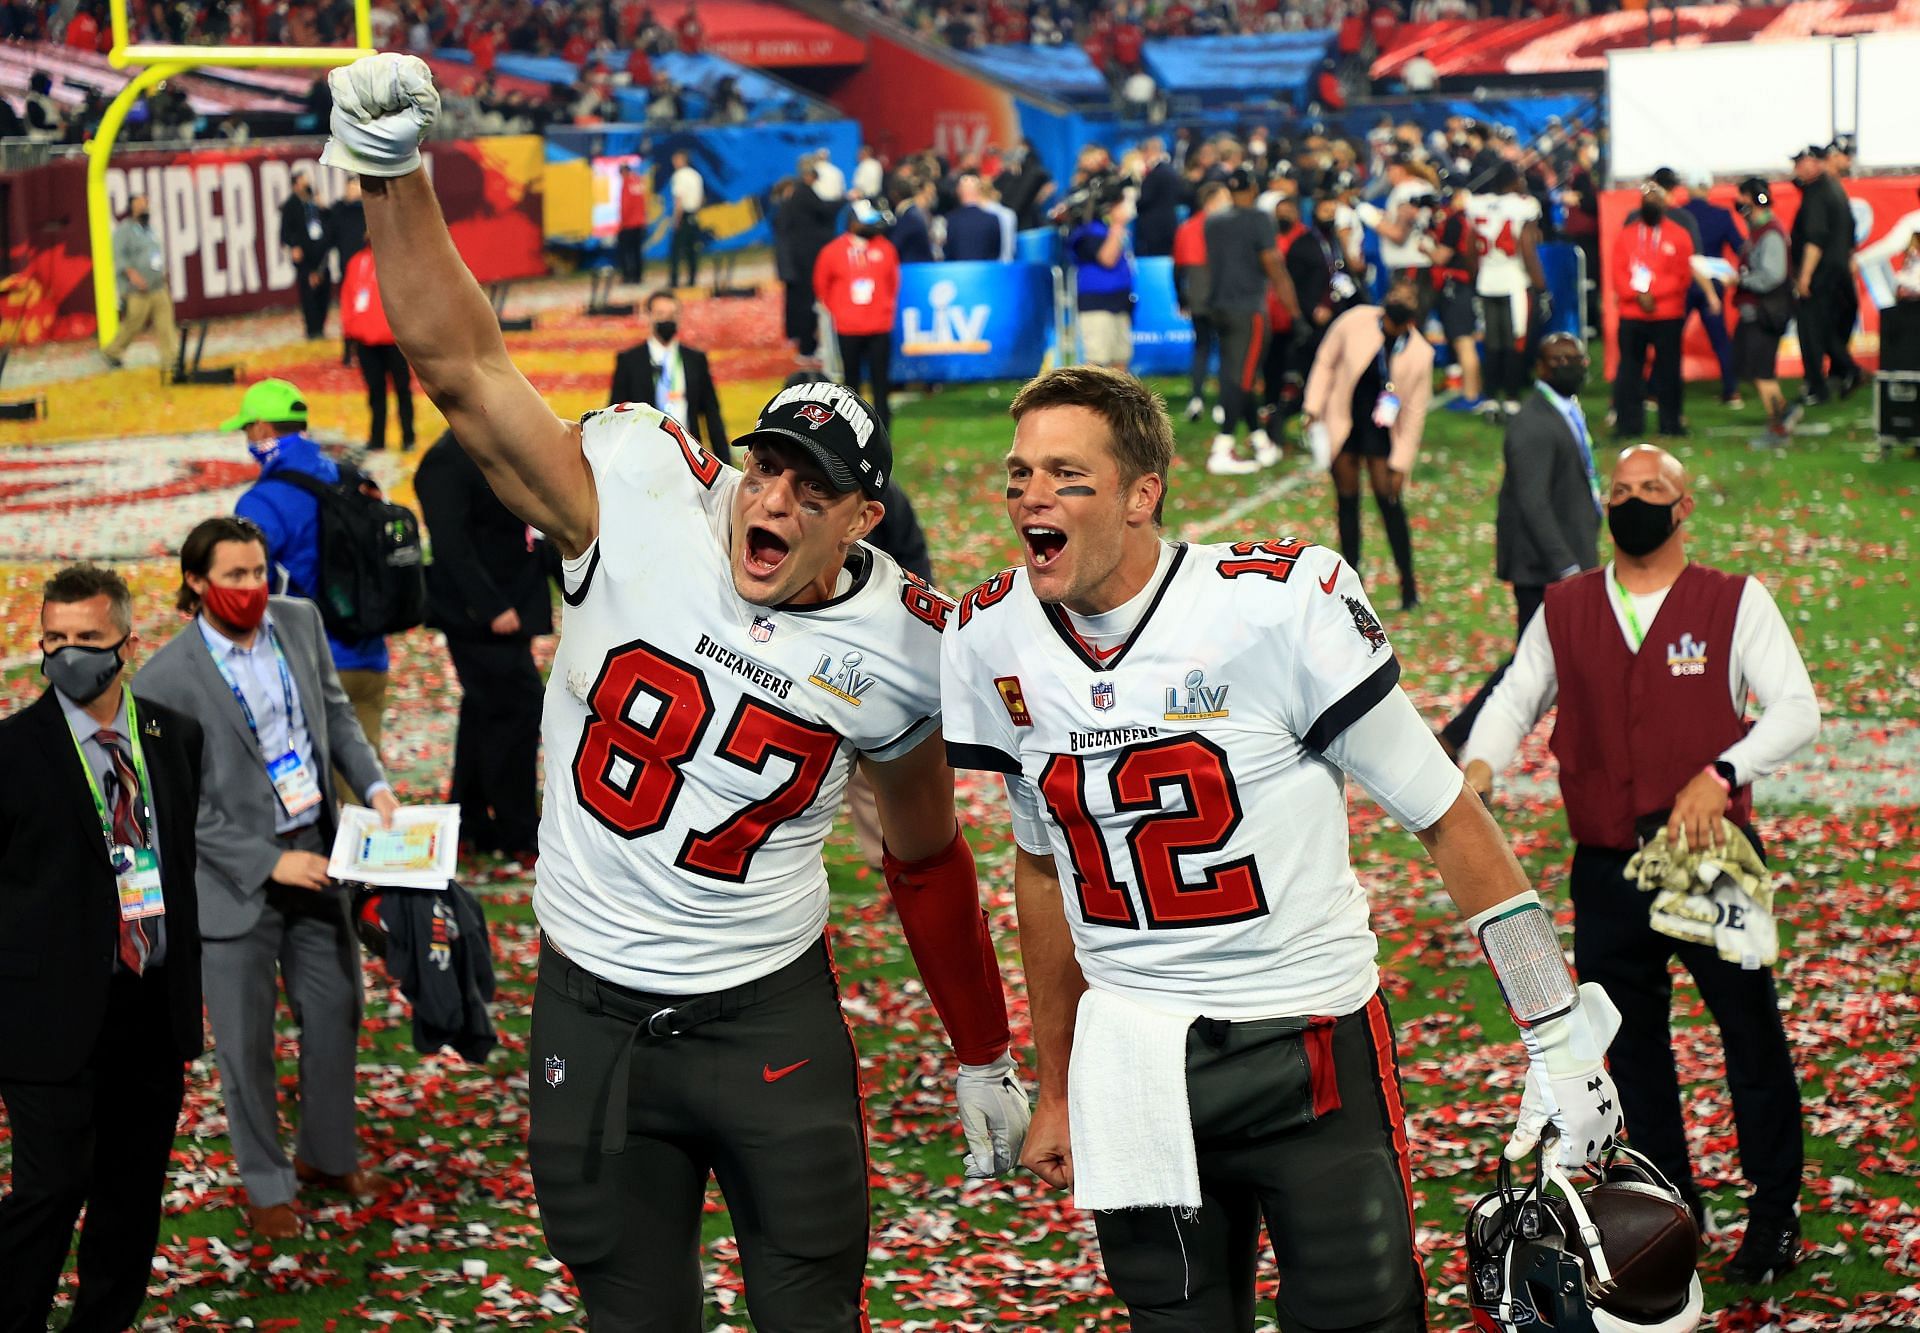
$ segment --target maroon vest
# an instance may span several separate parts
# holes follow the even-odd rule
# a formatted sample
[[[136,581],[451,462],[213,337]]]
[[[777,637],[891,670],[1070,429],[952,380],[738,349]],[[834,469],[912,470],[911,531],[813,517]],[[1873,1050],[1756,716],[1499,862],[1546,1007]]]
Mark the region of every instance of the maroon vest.
[[[1543,607],[1558,680],[1558,709],[1550,747],[1560,764],[1560,782],[1570,830],[1577,844],[1622,850],[1636,847],[1635,820],[1670,808],[1680,789],[1746,733],[1748,723],[1731,702],[1732,641],[1745,578],[1689,563],[1671,587],[1637,654],[1629,649],[1607,595],[1605,567],[1548,586]],[[1736,788],[1726,817],[1743,826],[1751,820],[1751,789]]]

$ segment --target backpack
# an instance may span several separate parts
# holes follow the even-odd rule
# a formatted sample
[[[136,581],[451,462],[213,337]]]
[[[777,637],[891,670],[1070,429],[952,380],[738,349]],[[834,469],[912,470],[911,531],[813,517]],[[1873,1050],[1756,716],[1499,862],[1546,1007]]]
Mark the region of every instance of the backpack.
[[[327,631],[339,640],[356,641],[404,631],[423,623],[427,602],[419,521],[411,509],[385,501],[373,479],[349,465],[339,464],[339,482],[332,484],[289,468],[266,479],[284,481],[312,495],[318,503],[320,560],[314,595]]]

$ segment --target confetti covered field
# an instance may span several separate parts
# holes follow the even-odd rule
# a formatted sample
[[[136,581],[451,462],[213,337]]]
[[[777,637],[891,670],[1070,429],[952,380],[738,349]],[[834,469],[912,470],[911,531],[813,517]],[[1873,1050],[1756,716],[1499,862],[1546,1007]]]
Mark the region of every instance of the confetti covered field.
[[[1920,1329],[1920,1137],[1913,1080],[1920,992],[1920,851],[1913,810],[1920,785],[1920,606],[1913,579],[1916,462],[1873,458],[1864,396],[1828,409],[1781,457],[1749,451],[1750,430],[1696,391],[1685,447],[1701,500],[1689,528],[1696,557],[1763,577],[1798,636],[1827,718],[1818,745],[1758,791],[1759,827],[1783,876],[1781,996],[1807,1108],[1804,1263],[1771,1288],[1734,1288],[1717,1277],[1746,1220],[1720,1047],[1689,981],[1676,986],[1677,1045],[1697,1173],[1725,1227],[1707,1241],[1707,1327],[1728,1331]],[[195,1063],[171,1171],[149,1329],[579,1328],[578,1295],[543,1245],[525,1158],[528,1012],[537,947],[526,871],[486,860],[463,870],[492,917],[503,1046],[484,1067],[412,1052],[409,1014],[379,964],[370,965],[360,1072],[363,1158],[394,1179],[391,1196],[369,1206],[310,1196],[308,1240],[271,1245],[246,1235],[212,1058]],[[1031,1177],[963,1187],[943,1042],[880,888],[842,830],[828,847],[837,895],[832,927],[863,1066],[873,1155],[870,1305],[876,1329],[1125,1329],[1125,1313],[1102,1282],[1089,1218]],[[60,561],[112,559],[132,580],[147,648],[175,633],[173,550],[194,520],[226,509],[252,472],[240,438],[214,429],[238,398],[234,387],[162,387],[146,349],[112,375],[80,347],[15,358],[7,392],[45,395],[46,420],[0,423],[0,713],[38,694],[38,585]],[[1525,1064],[1511,1021],[1416,842],[1352,791],[1353,858],[1371,897],[1409,1098],[1418,1220],[1437,1329],[1468,1325],[1459,1233],[1467,1206],[1488,1187]],[[1416,703],[1437,724],[1511,648],[1512,600],[1491,571],[1499,428],[1439,411],[1408,495],[1424,605],[1400,614],[1384,539],[1368,505],[1366,568]],[[957,594],[1016,557],[998,495],[1013,384],[901,397],[894,410],[898,476],[918,504],[941,584]],[[1209,428],[1185,424],[1166,517],[1171,533],[1195,539],[1334,536],[1331,487],[1297,455],[1253,478],[1209,478],[1200,467]],[[616,350],[638,339],[631,325],[582,317],[584,286],[546,283],[524,297],[538,325],[508,338],[516,361],[562,414],[600,405]],[[438,637],[419,630],[396,640],[385,753],[404,800],[439,800],[451,759],[454,679]],[[302,385],[322,440],[363,441],[368,409],[336,343],[302,341],[290,315],[224,325],[207,356]],[[688,343],[712,349],[727,423],[738,433],[789,368],[776,293],[749,300],[691,302],[681,323]],[[1564,888],[1568,845],[1542,729],[1495,805],[1534,881],[1571,926]],[[1011,844],[996,787],[963,777],[961,796],[1015,998],[1016,1050],[1028,1045],[1010,888]],[[723,1202],[713,1194],[707,1221],[711,1327],[751,1329]],[[413,457],[386,452],[369,467],[405,501]],[[421,445],[444,426],[422,397]],[[1601,421],[1605,388],[1596,382],[1586,412]],[[282,1043],[284,1085],[292,1087],[291,1040]]]

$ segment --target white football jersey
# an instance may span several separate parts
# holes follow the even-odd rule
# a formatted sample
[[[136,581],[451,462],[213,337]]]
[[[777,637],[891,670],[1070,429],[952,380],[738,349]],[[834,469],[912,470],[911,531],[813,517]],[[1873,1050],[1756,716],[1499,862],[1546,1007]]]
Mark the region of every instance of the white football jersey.
[[[1133,635],[1102,662],[1075,632],[1064,611],[1033,596],[1024,568],[1006,571],[962,597],[943,644],[943,715],[948,752],[955,766],[1015,774],[1038,797],[1046,843],[1026,850],[1053,853],[1080,964],[1090,983],[1164,1009],[1229,1018],[1348,1014],[1364,1004],[1378,986],[1368,904],[1349,862],[1344,773],[1321,753],[1333,739],[1396,688],[1400,666],[1356,575],[1330,550],[1295,541],[1183,546]]]
[[[599,977],[639,990],[678,996],[715,991],[767,975],[801,955],[822,933],[829,900],[821,851],[857,751],[884,761],[905,754],[938,728],[939,632],[953,605],[872,547],[857,546],[849,560],[850,585],[830,601],[802,608],[762,607],[740,599],[731,580],[729,550],[732,495],[742,476],[693,443],[674,421],[648,405],[623,405],[583,418],[583,445],[598,491],[600,537],[566,572],[566,613],[543,708],[545,795],[534,906],[540,926],[569,957]]]
[[[1539,200],[1526,193],[1490,193],[1472,195],[1467,204],[1467,217],[1477,239],[1480,256],[1476,288],[1483,295],[1512,295],[1528,290],[1528,276],[1520,254],[1521,235],[1527,224],[1540,221]]]

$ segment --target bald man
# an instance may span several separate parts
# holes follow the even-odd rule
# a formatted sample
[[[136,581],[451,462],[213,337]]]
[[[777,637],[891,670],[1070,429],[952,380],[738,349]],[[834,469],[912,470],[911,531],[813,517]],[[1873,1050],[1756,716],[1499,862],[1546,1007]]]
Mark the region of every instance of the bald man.
[[[1547,587],[1542,612],[1527,626],[1511,668],[1489,696],[1462,750],[1467,782],[1486,798],[1527,734],[1558,698],[1552,742],[1574,849],[1570,876],[1578,976],[1602,984],[1623,1018],[1609,1055],[1631,1139],[1705,1215],[1691,1175],[1670,1031],[1671,963],[1676,956],[1692,976],[1722,1035],[1743,1171],[1753,1186],[1746,1236],[1724,1273],[1738,1282],[1767,1282],[1797,1262],[1801,1243],[1797,1209],[1803,1154],[1799,1095],[1770,969],[1726,962],[1713,947],[1677,942],[1649,925],[1651,897],[1625,876],[1626,861],[1662,826],[1697,849],[1714,842],[1724,817],[1754,843],[1751,782],[1775,770],[1814,739],[1820,717],[1808,675],[1789,629],[1760,582],[1689,561],[1685,525],[1696,505],[1686,471],[1673,454],[1643,443],[1619,455],[1605,505],[1615,559]],[[1762,712],[1749,724],[1749,695]]]

